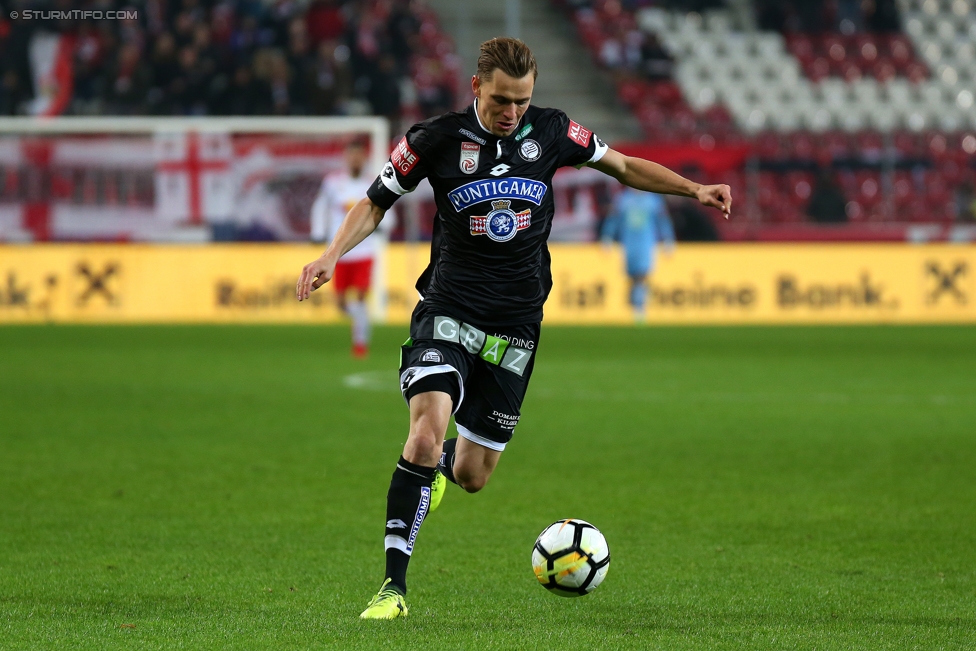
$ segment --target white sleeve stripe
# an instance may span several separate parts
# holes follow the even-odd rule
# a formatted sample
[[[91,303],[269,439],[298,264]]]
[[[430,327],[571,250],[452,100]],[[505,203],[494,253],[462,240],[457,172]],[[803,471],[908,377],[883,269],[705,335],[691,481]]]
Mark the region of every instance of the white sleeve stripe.
[[[398,182],[392,163],[387,162],[380,175],[380,178],[385,187],[392,192],[400,196],[407,194],[410,190],[404,189]]]
[[[609,149],[608,145],[596,137],[596,134],[591,134],[595,141],[595,151],[593,156],[586,162],[591,163],[599,162]]]

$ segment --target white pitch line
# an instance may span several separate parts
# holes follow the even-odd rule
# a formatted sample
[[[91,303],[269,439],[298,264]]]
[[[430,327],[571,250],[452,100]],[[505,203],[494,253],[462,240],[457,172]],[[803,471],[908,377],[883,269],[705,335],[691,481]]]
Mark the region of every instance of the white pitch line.
[[[351,374],[343,377],[343,385],[349,388],[369,391],[384,392],[388,391],[393,392],[398,390],[398,382],[396,373],[383,370],[381,371],[367,371]]]

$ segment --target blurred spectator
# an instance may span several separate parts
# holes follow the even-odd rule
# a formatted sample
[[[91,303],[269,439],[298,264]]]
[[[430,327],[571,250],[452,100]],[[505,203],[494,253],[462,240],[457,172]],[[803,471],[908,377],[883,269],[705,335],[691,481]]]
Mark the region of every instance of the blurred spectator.
[[[269,67],[267,81],[267,88],[270,95],[271,113],[275,115],[291,115],[295,109],[296,92],[292,70],[288,67],[286,58],[276,52],[269,58]]]
[[[864,6],[865,20],[867,26],[870,31],[887,33],[892,32],[898,32],[900,29],[900,20],[895,0],[864,0],[863,4]]]
[[[392,55],[387,54],[380,57],[378,65],[371,76],[369,90],[367,94],[367,98],[375,114],[384,116],[392,120],[396,119],[400,111],[400,99],[399,80],[396,74],[396,62]]]
[[[8,115],[23,114],[25,105],[35,96],[28,55],[28,51],[32,26],[14,29],[12,23],[6,20],[6,11],[0,15],[0,115]]]
[[[173,97],[176,91],[174,85],[180,74],[180,66],[177,56],[176,41],[171,32],[163,32],[156,38],[150,60],[152,68],[152,87],[147,97],[151,113],[160,114],[170,114],[174,112]]]
[[[966,181],[959,186],[957,190],[958,220],[963,222],[972,223],[976,223],[976,194],[972,181]]]
[[[146,98],[152,81],[150,68],[142,61],[138,46],[134,44],[125,44],[118,53],[116,62],[110,69],[108,76],[109,82],[106,98],[110,112],[117,115],[137,115],[146,113]]]
[[[451,42],[439,32],[434,14],[421,3],[402,0],[144,0],[137,20],[113,21],[36,20],[14,27],[0,15],[0,110],[5,114],[21,113],[35,96],[29,52],[32,34],[43,31],[73,36],[73,93],[67,112],[78,114],[235,115],[360,114],[371,111],[398,121],[404,114],[402,89],[411,87],[411,76],[423,73],[422,111],[444,112],[455,108]],[[113,0],[96,0],[93,6],[102,10],[122,5]],[[70,0],[53,0],[55,9],[73,9]],[[418,108],[410,91],[409,118],[414,118]]]
[[[811,192],[811,196],[807,208],[807,214],[814,221],[821,223],[835,223],[847,221],[846,208],[846,200],[842,190],[827,167],[820,167]]]
[[[181,48],[178,55],[179,68],[177,77],[171,85],[171,95],[176,113],[192,115],[203,115],[207,113],[207,93],[210,74],[205,64],[201,64],[196,50],[191,44]]]
[[[344,45],[339,45],[334,41],[323,41],[318,46],[317,55],[309,69],[310,79],[306,81],[308,92],[309,112],[314,115],[325,115],[338,113],[351,92],[351,72],[348,65],[349,49]]]
[[[336,0],[313,0],[306,15],[307,28],[310,37],[316,44],[325,41],[333,41],[339,38],[344,34],[346,27],[346,18],[342,8]]]
[[[664,49],[654,34],[647,33],[644,38],[640,55],[644,76],[651,80],[667,80],[672,78],[674,64],[672,58]]]
[[[0,78],[0,115],[17,115],[22,114],[24,105],[33,98],[33,94],[28,85],[18,74],[15,69],[7,69],[2,71],[2,78]]]
[[[768,30],[819,34],[826,31],[838,31],[847,35],[865,31],[882,32],[899,31],[900,23],[895,0],[756,0],[755,7],[758,26],[764,30]]]
[[[451,110],[453,102],[453,80],[449,77],[438,59],[424,59],[420,70],[415,78],[418,101],[419,106],[424,117],[431,117]]]
[[[229,82],[225,82],[218,88],[214,98],[213,107],[213,113],[217,115],[229,116],[234,115],[259,115],[268,113],[270,104],[259,82],[254,79],[250,66],[246,65],[239,65],[234,72]]]

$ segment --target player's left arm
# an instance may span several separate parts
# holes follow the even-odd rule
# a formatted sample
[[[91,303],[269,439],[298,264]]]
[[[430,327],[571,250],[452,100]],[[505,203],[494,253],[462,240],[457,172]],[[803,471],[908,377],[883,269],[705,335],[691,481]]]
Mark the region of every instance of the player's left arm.
[[[696,198],[704,205],[721,210],[728,220],[731,213],[732,200],[730,187],[724,184],[714,185],[703,185],[689,180],[662,165],[643,159],[624,155],[612,149],[608,149],[598,161],[588,163],[589,166],[614,178],[623,184],[638,190]]]

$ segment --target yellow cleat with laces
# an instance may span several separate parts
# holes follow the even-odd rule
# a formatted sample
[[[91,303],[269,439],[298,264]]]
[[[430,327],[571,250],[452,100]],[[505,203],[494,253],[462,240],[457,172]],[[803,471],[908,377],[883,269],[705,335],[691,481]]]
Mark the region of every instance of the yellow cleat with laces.
[[[386,579],[377,595],[375,595],[369,603],[367,608],[361,613],[360,618],[364,619],[391,620],[400,617],[407,617],[408,609],[405,602],[405,597],[392,587],[387,587],[392,579]]]

